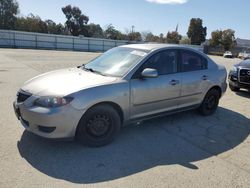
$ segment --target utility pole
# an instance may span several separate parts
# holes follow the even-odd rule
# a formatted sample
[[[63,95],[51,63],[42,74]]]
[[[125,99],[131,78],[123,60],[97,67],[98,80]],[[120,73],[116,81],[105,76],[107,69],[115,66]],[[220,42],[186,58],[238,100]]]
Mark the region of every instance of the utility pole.
[[[133,25],[130,27],[132,28],[131,32],[131,36],[130,40],[133,41],[134,39],[134,34],[133,36],[135,26]]]
[[[132,33],[134,33],[134,30],[135,26],[133,24],[132,26]]]

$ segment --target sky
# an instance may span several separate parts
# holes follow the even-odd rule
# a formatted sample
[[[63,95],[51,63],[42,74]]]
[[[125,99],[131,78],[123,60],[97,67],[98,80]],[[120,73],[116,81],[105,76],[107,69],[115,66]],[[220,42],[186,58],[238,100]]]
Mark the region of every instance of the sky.
[[[180,34],[185,36],[187,32],[189,24],[191,18],[201,18],[203,21],[203,26],[207,26],[207,38],[210,38],[212,31],[219,29],[225,30],[229,28],[235,30],[235,34],[236,38],[250,39],[250,1],[248,0],[34,0],[17,0],[19,3],[21,15],[25,16],[32,13],[39,16],[44,20],[49,18],[57,23],[65,23],[65,17],[61,10],[61,8],[67,5],[77,6],[81,9],[83,13],[89,17],[89,23],[99,24],[104,28],[111,24],[117,29],[123,32],[131,31],[132,26],[135,26],[134,30],[141,32],[151,32],[158,36],[162,32],[165,36],[168,31],[174,31],[178,23],[178,30]]]

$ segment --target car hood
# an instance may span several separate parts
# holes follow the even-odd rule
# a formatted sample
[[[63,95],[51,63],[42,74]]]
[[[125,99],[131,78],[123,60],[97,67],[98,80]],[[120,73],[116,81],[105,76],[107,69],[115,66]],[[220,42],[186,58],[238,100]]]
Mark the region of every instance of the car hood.
[[[244,61],[243,61],[237,65],[240,67],[243,68],[250,68],[250,60],[246,60]]]
[[[34,95],[43,96],[65,96],[83,89],[86,89],[92,87],[109,83],[113,82],[118,78],[104,76],[90,72],[84,70],[80,68],[72,68],[68,69],[65,69],[49,72],[38,76],[26,82],[22,88],[21,89]]]
[[[250,60],[245,60],[239,63],[234,65],[234,67],[239,68],[243,68],[250,69]]]

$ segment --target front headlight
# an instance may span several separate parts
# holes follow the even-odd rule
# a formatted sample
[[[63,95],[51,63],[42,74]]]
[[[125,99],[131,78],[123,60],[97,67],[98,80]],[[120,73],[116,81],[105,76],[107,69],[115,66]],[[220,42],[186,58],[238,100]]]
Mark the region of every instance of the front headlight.
[[[237,73],[238,69],[237,71],[237,67],[233,66],[231,70],[232,73]]]
[[[50,108],[54,108],[63,106],[68,104],[74,99],[71,97],[57,97],[51,96],[47,96],[45,97],[41,97],[36,100],[35,99],[34,105],[42,107]]]

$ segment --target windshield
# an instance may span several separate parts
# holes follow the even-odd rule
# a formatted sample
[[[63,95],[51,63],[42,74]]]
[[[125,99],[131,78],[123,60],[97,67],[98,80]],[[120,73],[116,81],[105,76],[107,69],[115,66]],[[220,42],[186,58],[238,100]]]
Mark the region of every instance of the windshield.
[[[119,48],[114,48],[106,52],[100,56],[86,64],[84,68],[101,74],[103,75],[107,75],[111,76],[120,77],[124,76],[127,72],[141,60],[147,53],[146,51],[129,48],[121,47],[117,47]]]

